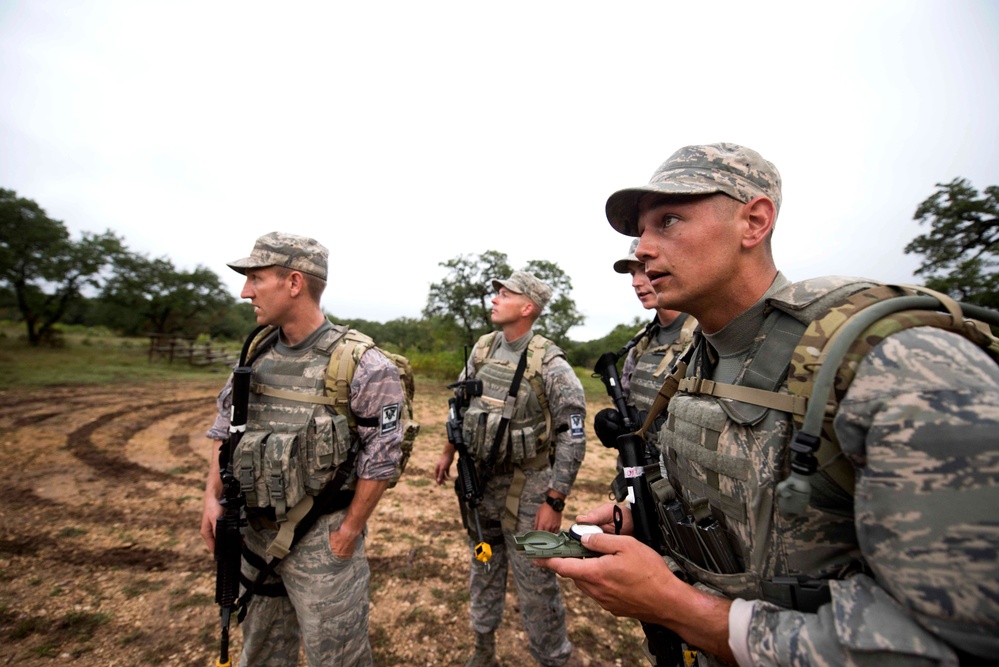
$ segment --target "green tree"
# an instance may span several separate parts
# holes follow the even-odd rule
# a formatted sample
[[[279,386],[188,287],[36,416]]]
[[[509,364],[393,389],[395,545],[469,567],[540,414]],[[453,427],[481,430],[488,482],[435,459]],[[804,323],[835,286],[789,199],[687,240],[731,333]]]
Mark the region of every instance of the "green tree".
[[[18,197],[14,191],[0,189],[0,287],[12,291],[19,312],[26,326],[29,344],[34,345],[53,337],[55,325],[61,321],[70,306],[82,297],[81,290],[88,287],[99,288],[107,277],[108,271],[125,250],[122,241],[109,230],[100,235],[84,232],[79,241],[73,241],[63,222],[49,218],[43,209],[34,201]]]
[[[926,285],[960,300],[995,309],[999,308],[999,199],[999,186],[986,187],[982,196],[966,179],[956,178],[948,184],[937,184],[938,190],[919,205],[913,217],[922,224],[929,223],[930,232],[918,236],[906,246],[905,252],[923,255],[924,259],[916,274],[926,276]]]
[[[535,324],[534,330],[555,341],[565,341],[569,329],[584,322],[585,318],[579,312],[571,297],[572,285],[570,277],[554,263],[546,260],[530,260],[523,270],[531,273],[548,284],[553,290],[552,297],[542,314]]]
[[[493,290],[491,280],[498,277],[507,277],[512,272],[505,253],[490,250],[478,256],[462,255],[439,264],[450,271],[441,282],[430,285],[427,305],[423,312],[424,317],[444,317],[456,323],[463,331],[465,344],[471,346],[479,335],[491,330],[490,315]]]
[[[491,302],[494,293],[492,279],[509,277],[512,272],[505,253],[490,250],[477,257],[463,255],[439,264],[451,271],[442,281],[431,285],[427,305],[423,312],[424,317],[436,317],[455,322],[462,330],[465,344],[471,346],[480,335],[493,329],[490,318]],[[557,341],[563,340],[568,330],[584,321],[571,297],[572,284],[570,278],[555,263],[545,260],[530,260],[522,270],[530,272],[553,288],[552,298],[533,329]]]
[[[150,259],[144,255],[126,254],[116,263],[115,272],[105,285],[101,295],[102,301],[109,305],[110,324],[127,334],[134,335],[148,332],[194,336],[208,332],[224,323],[236,303],[234,297],[227,292],[218,275],[203,266],[198,266],[192,271],[178,271],[171,260],[164,258]]]

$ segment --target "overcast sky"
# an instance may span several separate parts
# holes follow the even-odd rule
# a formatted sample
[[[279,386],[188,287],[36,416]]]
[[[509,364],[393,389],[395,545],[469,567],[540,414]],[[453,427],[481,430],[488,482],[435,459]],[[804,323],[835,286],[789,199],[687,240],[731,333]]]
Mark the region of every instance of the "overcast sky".
[[[241,2],[1,0],[0,8],[0,186],[35,201],[73,233],[115,231],[134,252],[170,258],[178,268],[210,267],[238,295],[242,279],[224,264],[248,253],[256,237],[275,229],[313,236],[331,248],[331,282],[322,307],[336,316],[380,321],[421,315],[430,285],[446,275],[439,263],[460,255],[502,250],[516,269],[532,258],[554,261],[573,279],[573,297],[587,322],[569,333],[579,342],[603,336],[616,324],[646,317],[629,283],[610,268],[630,244],[605,221],[604,202],[614,190],[647,182],[656,167],[682,145],[726,141],[752,146],[779,167],[785,185],[774,250],[778,266],[793,280],[829,273],[911,282],[920,259],[902,250],[921,230],[912,213],[939,183],[963,176],[980,190],[999,181],[999,1],[691,2]]]

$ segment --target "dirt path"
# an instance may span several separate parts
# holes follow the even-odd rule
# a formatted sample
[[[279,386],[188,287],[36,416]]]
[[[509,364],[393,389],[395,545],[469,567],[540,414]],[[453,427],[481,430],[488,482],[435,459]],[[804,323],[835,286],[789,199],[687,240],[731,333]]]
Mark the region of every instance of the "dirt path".
[[[0,665],[42,664],[52,661],[88,667],[119,665],[214,665],[218,642],[218,612],[214,602],[214,564],[197,535],[209,446],[202,434],[212,420],[219,379],[162,386],[61,387],[0,393],[0,469],[5,472],[0,498]],[[415,410],[423,428],[404,480],[385,495],[370,523],[368,547],[372,571],[371,638],[378,665],[463,665],[473,643],[468,624],[467,548],[451,487],[436,487],[429,478],[444,439],[447,390],[421,382]],[[579,592],[571,582],[562,581],[571,638],[587,665],[641,665],[640,630],[636,622],[612,617]],[[601,447],[590,431],[590,447],[566,515],[566,528],[575,513],[603,501],[615,454]],[[503,665],[532,665],[513,593],[509,593],[498,645]],[[236,629],[232,648],[238,652],[239,633]]]

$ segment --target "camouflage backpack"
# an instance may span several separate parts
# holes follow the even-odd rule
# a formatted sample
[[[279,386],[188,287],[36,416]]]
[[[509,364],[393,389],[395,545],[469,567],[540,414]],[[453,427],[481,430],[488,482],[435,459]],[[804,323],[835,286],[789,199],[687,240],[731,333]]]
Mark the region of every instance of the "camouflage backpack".
[[[421,426],[413,418],[413,401],[415,393],[415,383],[413,370],[407,358],[387,351],[377,346],[371,338],[353,329],[335,325],[334,329],[339,336],[332,350],[325,380],[326,394],[323,401],[337,414],[345,415],[351,432],[356,435],[357,419],[349,408],[350,385],[361,356],[369,349],[374,348],[391,361],[398,368],[404,400],[399,422],[403,432],[403,439],[401,443],[402,456],[396,473],[389,482],[389,488],[394,487],[404,472]],[[277,327],[269,326],[262,329],[249,344],[245,357],[250,360],[275,342],[277,335]]]
[[[959,303],[944,294],[920,286],[900,285],[877,285],[852,294],[811,322],[793,351],[787,381],[790,396],[807,398],[807,404],[791,411],[798,431],[792,446],[792,476],[782,488],[786,496],[798,481],[811,475],[820,467],[842,488],[853,495],[854,485],[854,467],[840,454],[840,447],[833,426],[833,419],[863,359],[887,337],[910,328],[928,326],[956,333],[978,346],[999,365],[999,339],[991,332],[988,323],[999,326],[999,314],[980,307]],[[791,512],[800,506],[800,501],[782,500]]]

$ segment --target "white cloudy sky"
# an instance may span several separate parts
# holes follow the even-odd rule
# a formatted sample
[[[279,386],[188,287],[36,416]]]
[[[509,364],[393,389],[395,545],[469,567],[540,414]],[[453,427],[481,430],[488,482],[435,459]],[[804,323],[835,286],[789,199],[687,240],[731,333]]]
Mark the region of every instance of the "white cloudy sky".
[[[938,183],[965,176],[979,189],[999,182],[999,2],[951,0],[800,2],[434,2],[294,2],[3,0],[0,4],[0,186],[34,200],[73,232],[114,230],[136,252],[169,257],[179,268],[210,267],[238,294],[241,280],[224,263],[247,254],[256,236],[276,229],[314,236],[331,248],[332,285],[322,306],[337,316],[378,320],[420,316],[430,284],[446,275],[438,262],[488,250],[506,251],[514,268],[536,258],[554,261],[570,275],[586,324],[569,332],[574,340],[589,340],[645,313],[612,264],[629,246],[603,218],[605,198],[617,189],[642,183],[679,146],[728,140],[753,147],[779,166],[784,180],[784,200],[774,244],[778,264],[793,280],[829,272],[911,282],[919,258],[902,254],[905,244],[921,231],[911,215]]]

